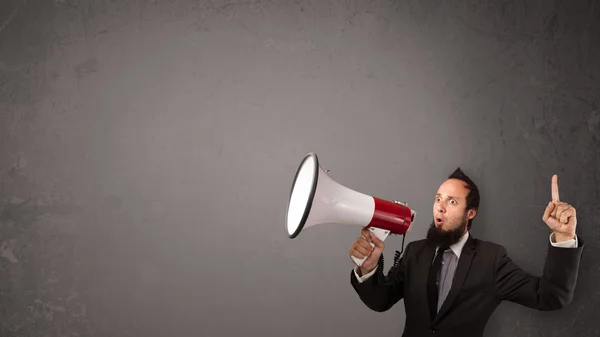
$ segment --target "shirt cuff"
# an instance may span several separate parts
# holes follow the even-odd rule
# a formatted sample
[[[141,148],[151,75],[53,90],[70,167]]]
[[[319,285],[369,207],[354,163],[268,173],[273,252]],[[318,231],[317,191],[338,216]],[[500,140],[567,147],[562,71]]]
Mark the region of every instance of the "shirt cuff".
[[[551,233],[549,238],[550,240],[551,245],[555,247],[566,248],[577,248],[578,246],[578,241],[577,234],[574,239],[569,240],[557,243],[555,242],[553,242],[553,237],[554,233]]]
[[[357,279],[359,283],[361,283],[365,281],[371,277],[376,271],[378,267],[378,264],[372,271],[367,274],[366,274],[361,277],[358,274],[359,267],[357,265],[354,269],[354,272]]]

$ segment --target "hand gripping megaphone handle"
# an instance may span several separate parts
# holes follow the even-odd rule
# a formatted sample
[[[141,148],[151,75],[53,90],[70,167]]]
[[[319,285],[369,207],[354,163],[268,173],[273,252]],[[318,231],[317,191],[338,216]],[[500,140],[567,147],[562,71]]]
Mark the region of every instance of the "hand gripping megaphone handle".
[[[369,227],[368,229],[373,233],[382,241],[384,241],[387,237],[389,235],[390,231],[374,227]],[[356,258],[355,256],[351,256],[352,260],[354,261],[356,265],[360,267],[366,259],[366,257],[361,259]],[[374,243],[370,243],[371,246],[374,247]]]

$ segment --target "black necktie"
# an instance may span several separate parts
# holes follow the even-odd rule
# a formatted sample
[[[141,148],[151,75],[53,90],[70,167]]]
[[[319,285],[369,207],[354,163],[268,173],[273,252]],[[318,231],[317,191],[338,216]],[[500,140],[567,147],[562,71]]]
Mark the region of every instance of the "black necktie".
[[[437,313],[438,298],[439,280],[439,274],[441,269],[444,252],[450,247],[447,246],[439,247],[438,252],[434,260],[430,270],[427,284],[429,301],[430,307],[431,319],[433,320]]]

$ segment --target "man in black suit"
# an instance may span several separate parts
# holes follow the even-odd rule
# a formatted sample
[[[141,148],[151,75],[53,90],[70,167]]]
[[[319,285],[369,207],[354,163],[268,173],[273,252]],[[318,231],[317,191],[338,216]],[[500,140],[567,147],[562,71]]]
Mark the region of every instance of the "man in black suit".
[[[552,200],[548,203],[542,218],[551,231],[542,277],[532,275],[523,270],[512,261],[503,246],[474,238],[468,233],[479,208],[479,193],[476,185],[458,168],[438,189],[433,206],[433,221],[425,239],[409,243],[400,260],[391,267],[386,276],[383,272],[383,257],[384,243],[366,229],[362,230],[361,235],[351,246],[349,254],[360,259],[367,257],[361,267],[356,266],[351,273],[351,284],[364,304],[374,311],[382,312],[388,310],[403,298],[406,314],[403,337],[446,336],[482,336],[489,317],[502,301],[509,301],[538,310],[558,310],[571,303],[576,284],[584,240],[576,236],[576,211],[574,207],[559,200],[557,176],[553,175],[551,184]]]

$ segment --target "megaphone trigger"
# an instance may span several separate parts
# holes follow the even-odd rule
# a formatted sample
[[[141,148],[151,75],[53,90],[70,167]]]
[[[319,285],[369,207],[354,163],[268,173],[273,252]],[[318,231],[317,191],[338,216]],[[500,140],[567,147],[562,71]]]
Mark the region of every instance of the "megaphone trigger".
[[[382,229],[375,227],[368,227],[369,231],[373,233],[379,240],[383,241],[387,238],[391,231]],[[356,265],[360,267],[363,264],[367,257],[361,259],[354,257],[356,256],[351,256],[352,260],[354,261]],[[375,244],[371,242],[369,244],[374,248]]]

